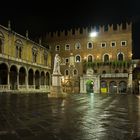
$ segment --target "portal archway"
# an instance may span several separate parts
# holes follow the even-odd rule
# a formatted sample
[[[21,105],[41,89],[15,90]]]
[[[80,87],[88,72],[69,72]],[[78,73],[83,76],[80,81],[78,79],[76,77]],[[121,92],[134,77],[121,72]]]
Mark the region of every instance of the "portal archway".
[[[10,89],[12,90],[16,90],[17,88],[17,71],[18,71],[16,66],[14,65],[12,65],[10,69]]]
[[[8,83],[8,68],[6,64],[5,63],[1,63],[3,64],[0,64],[0,85],[7,85]]]

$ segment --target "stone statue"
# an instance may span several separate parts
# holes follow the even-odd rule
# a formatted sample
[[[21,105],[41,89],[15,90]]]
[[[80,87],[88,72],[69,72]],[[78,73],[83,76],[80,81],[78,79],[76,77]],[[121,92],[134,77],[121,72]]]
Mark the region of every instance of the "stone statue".
[[[54,60],[54,65],[53,74],[61,74],[60,69],[60,63],[61,59],[59,55],[57,54],[56,53]]]

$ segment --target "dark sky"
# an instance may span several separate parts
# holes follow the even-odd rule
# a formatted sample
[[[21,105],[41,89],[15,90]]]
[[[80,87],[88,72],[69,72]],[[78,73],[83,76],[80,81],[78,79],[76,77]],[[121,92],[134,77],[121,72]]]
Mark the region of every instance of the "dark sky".
[[[89,0],[74,1],[66,0],[63,2],[60,0],[48,0],[44,1],[34,0],[26,0],[22,1],[22,0],[17,1],[11,0],[13,1],[6,1],[1,2],[1,7],[0,24],[7,26],[9,19],[11,22],[11,28],[15,31],[23,35],[25,35],[26,30],[29,29],[29,37],[32,39],[39,37],[46,34],[46,32],[72,28],[99,25],[115,23],[119,23],[127,21],[129,22],[132,21],[133,23],[133,50],[134,58],[140,58],[140,41],[139,43],[140,37],[140,4],[139,0],[114,0],[110,1],[104,0],[95,0],[87,1]]]

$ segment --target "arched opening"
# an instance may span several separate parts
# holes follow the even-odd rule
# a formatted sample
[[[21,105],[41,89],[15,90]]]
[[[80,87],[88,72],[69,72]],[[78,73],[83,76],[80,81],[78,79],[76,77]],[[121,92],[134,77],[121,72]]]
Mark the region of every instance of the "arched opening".
[[[17,67],[14,65],[12,65],[10,69],[10,89],[12,90],[16,90],[17,88]]]
[[[35,88],[38,89],[39,89],[39,81],[40,77],[39,72],[40,71],[36,70],[35,75]]]
[[[106,54],[104,56],[104,62],[109,62],[109,56],[110,55]]]
[[[41,73],[41,85],[45,85],[45,75],[43,71]]]
[[[2,63],[1,65],[0,63],[0,85],[7,85],[8,83],[7,84],[8,78],[8,68],[6,64]]]
[[[127,89],[127,83],[125,81],[121,81],[119,84],[119,88],[117,89],[119,89],[119,93],[126,93]]]
[[[118,55],[118,59],[119,61],[123,61],[124,60],[123,55],[124,54],[120,53]]]
[[[140,92],[140,88],[139,90],[140,85],[139,87],[140,81],[140,67],[136,67],[133,71],[133,93],[135,94],[139,94]]]
[[[26,71],[24,67],[21,67],[19,71],[19,85],[25,85],[25,83]]]
[[[1,37],[0,39],[0,53],[4,52],[3,51],[3,43]]]
[[[117,93],[117,85],[115,81],[111,81],[109,85],[109,92],[112,93]]]
[[[81,58],[80,55],[77,55],[76,58],[76,62],[81,62]]]
[[[32,69],[30,69],[28,73],[28,85],[34,85],[33,81],[34,75],[34,73]]]
[[[46,85],[50,85],[50,76],[48,72],[46,74]]]
[[[93,80],[87,80],[86,83],[86,92],[89,93],[93,93],[94,92],[93,89],[93,84],[94,86]]]
[[[101,81],[101,85],[100,83],[101,89],[101,93],[107,93],[107,82],[105,81]]]
[[[89,55],[88,58],[88,62],[93,62],[93,58],[92,55]]]

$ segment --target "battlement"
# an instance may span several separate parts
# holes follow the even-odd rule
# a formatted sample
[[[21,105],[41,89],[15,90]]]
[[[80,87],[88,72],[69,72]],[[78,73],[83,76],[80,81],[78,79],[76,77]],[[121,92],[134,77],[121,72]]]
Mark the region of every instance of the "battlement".
[[[109,25],[97,26],[92,27],[92,26],[84,28],[73,29],[60,31],[52,32],[48,32],[46,35],[47,39],[59,38],[64,37],[62,38],[67,37],[82,36],[87,36],[89,34],[93,31],[96,31],[101,34],[108,33],[116,33],[131,32],[132,28],[132,23],[123,23],[119,24],[116,24],[112,25],[114,24]]]

